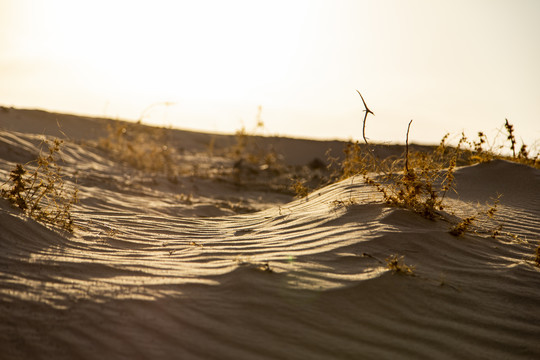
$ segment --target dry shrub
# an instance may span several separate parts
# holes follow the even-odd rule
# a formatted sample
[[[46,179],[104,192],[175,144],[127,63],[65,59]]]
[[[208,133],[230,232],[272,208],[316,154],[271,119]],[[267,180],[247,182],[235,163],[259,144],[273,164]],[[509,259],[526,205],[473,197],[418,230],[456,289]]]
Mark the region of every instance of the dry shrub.
[[[386,204],[410,209],[426,217],[432,219],[438,216],[438,212],[444,209],[443,202],[448,192],[453,190],[454,174],[458,165],[463,165],[489,161],[493,159],[506,159],[537,167],[540,165],[538,157],[530,159],[526,144],[523,144],[519,153],[515,155],[515,147],[516,143],[512,125],[506,120],[505,126],[507,130],[513,154],[512,158],[483,147],[488,143],[486,135],[482,132],[478,132],[478,141],[469,141],[463,132],[456,146],[449,146],[447,142],[449,133],[443,137],[438,147],[431,151],[409,151],[408,137],[411,122],[407,128],[406,147],[404,157],[395,160],[390,158],[380,159],[375,154],[375,148],[369,144],[349,143],[344,150],[344,158],[340,165],[338,179],[342,179],[357,175],[362,175],[366,183],[375,186],[382,195]],[[464,219],[451,232],[459,235],[465,232],[471,225],[475,217]]]
[[[443,202],[448,191],[453,190],[454,176],[457,160],[460,155],[460,148],[463,141],[463,136],[449,159],[444,137],[439,146],[431,154],[422,152],[409,153],[407,144],[404,167],[401,172],[397,172],[391,168],[385,175],[387,187],[381,187],[385,200],[388,204],[411,209],[427,218],[434,218],[440,210],[444,209]],[[400,167],[404,166],[398,161],[392,165]]]
[[[413,266],[408,265],[404,263],[404,256],[392,255],[387,258],[386,259],[387,268],[391,270],[395,273],[409,275],[413,276],[415,267]]]
[[[507,139],[509,140],[511,144],[510,147],[512,151],[514,159],[516,156],[515,152],[516,140],[514,134],[514,130],[513,125],[508,122],[508,119],[505,119],[505,125],[504,123],[505,128],[507,131],[508,135]]]
[[[468,164],[472,164],[490,161],[494,159],[503,159],[519,163],[538,168],[540,167],[540,152],[537,151],[536,155],[532,156],[528,146],[523,142],[516,155],[517,143],[514,127],[507,119],[505,119],[504,128],[506,139],[509,143],[508,148],[511,152],[511,156],[505,154],[506,144],[500,144],[496,147],[494,143],[490,145],[487,136],[482,132],[478,132],[478,141],[468,141],[469,148],[467,153],[468,157]],[[502,134],[502,129],[498,131]]]
[[[474,215],[465,218],[451,228],[449,232],[453,235],[456,236],[461,236],[465,234],[470,228],[477,217]]]
[[[63,178],[62,169],[58,162],[62,160],[59,153],[63,141],[56,139],[52,141],[45,140],[44,144],[48,147],[48,155],[40,154],[36,160],[24,165],[18,164],[11,172],[8,179],[3,185],[1,191],[2,196],[21,209],[24,213],[38,221],[52,225],[68,231],[73,231],[73,220],[71,214],[72,205],[78,201],[78,189],[69,189]]]
[[[492,219],[495,215],[498,209],[498,205],[500,201],[501,195],[499,195],[493,200],[493,204],[491,206],[484,210],[479,211],[476,215],[474,215],[464,218],[452,227],[449,232],[455,236],[461,236],[465,234],[472,227],[474,222],[482,219]],[[502,226],[500,225],[491,231],[492,237],[497,237],[495,236],[499,234]]]
[[[310,191],[310,190],[306,185],[306,181],[302,179],[298,178],[294,178],[292,181],[291,188],[295,194],[296,198],[304,198],[308,196]]]
[[[280,158],[274,150],[266,148],[257,141],[258,133],[264,129],[264,123],[262,119],[262,106],[259,106],[256,118],[256,124],[252,131],[248,131],[244,126],[235,133],[236,142],[228,151],[230,157],[234,159],[237,168],[242,167],[251,167],[264,170],[271,169],[279,172],[283,166]]]
[[[349,144],[344,150],[345,156],[341,164],[341,179],[356,175],[362,175],[367,184],[375,186],[383,195],[383,199],[387,204],[410,209],[428,218],[434,218],[439,210],[443,210],[443,202],[447,192],[452,189],[456,164],[460,154],[460,149],[463,139],[451,152],[447,147],[445,142],[447,135],[443,139],[440,144],[432,153],[420,152],[409,152],[407,131],[406,151],[403,158],[395,160],[389,159],[379,159],[375,154],[372,145],[362,145],[357,142]]]
[[[179,166],[175,163],[174,158],[178,155],[175,149],[169,145],[166,136],[166,129],[163,129],[140,125],[121,123],[119,122],[114,125],[107,125],[108,136],[98,141],[98,147],[108,152],[115,159],[125,163],[130,166],[139,170],[166,174],[171,179],[176,178],[180,171]]]

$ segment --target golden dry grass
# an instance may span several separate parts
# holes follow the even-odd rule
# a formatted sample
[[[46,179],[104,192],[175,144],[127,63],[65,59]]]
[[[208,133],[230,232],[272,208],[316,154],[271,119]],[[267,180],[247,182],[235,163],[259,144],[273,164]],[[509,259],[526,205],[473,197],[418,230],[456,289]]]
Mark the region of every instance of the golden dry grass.
[[[41,152],[36,160],[23,165],[19,164],[10,172],[8,180],[2,185],[1,196],[8,200],[30,217],[38,221],[69,231],[73,231],[74,224],[70,209],[78,200],[77,195],[79,190],[69,188],[64,180],[64,175],[60,166],[61,158],[60,154],[62,141],[55,139],[51,141],[45,139],[43,144],[47,146],[48,153],[44,156]]]

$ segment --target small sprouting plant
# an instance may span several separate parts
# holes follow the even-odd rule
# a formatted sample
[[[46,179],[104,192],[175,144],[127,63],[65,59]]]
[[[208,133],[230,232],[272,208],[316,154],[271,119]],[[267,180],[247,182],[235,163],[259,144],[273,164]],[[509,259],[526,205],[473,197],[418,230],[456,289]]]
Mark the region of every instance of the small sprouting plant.
[[[18,163],[10,173],[9,178],[3,185],[1,191],[1,196],[7,199],[29,216],[35,220],[49,224],[71,232],[74,225],[71,213],[72,205],[78,201],[78,189],[69,189],[64,180],[61,167],[58,163],[61,159],[59,154],[62,141],[57,139],[43,142],[48,146],[48,155],[39,154],[37,160],[23,165]]]
[[[408,265],[404,263],[404,256],[392,255],[390,255],[387,259],[386,257],[386,262],[387,268],[391,270],[395,273],[403,274],[408,275],[414,275],[414,271],[415,267],[413,266]]]

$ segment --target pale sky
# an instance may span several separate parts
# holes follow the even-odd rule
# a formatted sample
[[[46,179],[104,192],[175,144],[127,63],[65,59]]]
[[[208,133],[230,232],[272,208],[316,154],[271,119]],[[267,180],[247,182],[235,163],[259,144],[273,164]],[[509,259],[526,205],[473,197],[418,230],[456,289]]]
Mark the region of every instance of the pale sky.
[[[355,89],[361,91],[375,117],[368,117],[366,135],[373,142],[403,142],[408,121],[414,119],[410,136],[413,142],[437,143],[447,131],[457,136],[462,131],[473,138],[480,129],[493,137],[507,118],[514,124],[518,138],[531,145],[540,138],[540,1],[536,0],[333,0],[211,1],[17,0],[0,0],[0,105],[136,120],[145,112],[143,122],[196,130],[232,133],[243,125],[249,130],[255,126],[258,105],[262,106],[263,134],[329,139],[362,139],[363,105]]]

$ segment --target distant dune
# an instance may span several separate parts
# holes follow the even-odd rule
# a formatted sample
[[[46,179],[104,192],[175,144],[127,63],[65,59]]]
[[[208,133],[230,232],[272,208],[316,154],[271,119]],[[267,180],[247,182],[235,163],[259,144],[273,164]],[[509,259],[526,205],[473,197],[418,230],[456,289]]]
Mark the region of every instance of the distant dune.
[[[479,221],[461,237],[450,235],[450,223],[442,219],[430,220],[408,210],[383,204],[380,192],[357,177],[331,183],[298,200],[289,189],[292,168],[322,177],[314,158],[326,163],[328,148],[341,157],[344,142],[278,138],[259,138],[250,145],[281,160],[285,165],[247,166],[226,156],[226,150],[235,146],[235,135],[207,134],[168,129],[159,130],[159,137],[168,141],[162,152],[174,157],[174,169],[160,174],[133,167],[113,156],[99,140],[111,137],[112,120],[4,108],[0,110],[0,184],[7,180],[12,169],[37,157],[43,136],[63,138],[62,165],[68,187],[78,186],[80,200],[72,209],[75,227],[72,233],[60,231],[28,218],[6,200],[0,198],[0,359],[518,359],[540,359],[540,270],[533,260],[540,238],[540,170],[500,159],[456,170],[456,193],[450,193],[445,218],[462,218],[476,214],[492,197],[502,194],[495,218]],[[403,146],[378,146],[378,153],[396,157],[403,153]],[[154,129],[143,127],[137,134],[154,133]],[[502,228],[500,236],[492,237],[494,227]],[[398,268],[388,267],[393,258]],[[136,142],[128,146],[146,146]]]

